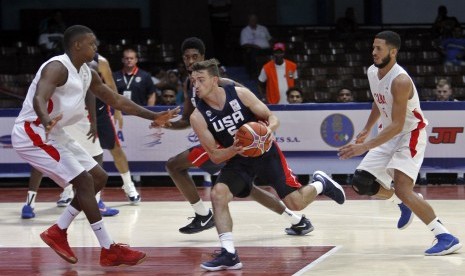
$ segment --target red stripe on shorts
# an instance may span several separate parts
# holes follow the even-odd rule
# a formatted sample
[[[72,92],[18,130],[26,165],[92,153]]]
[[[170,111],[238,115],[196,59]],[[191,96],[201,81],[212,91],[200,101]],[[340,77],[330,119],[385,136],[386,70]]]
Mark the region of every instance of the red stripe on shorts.
[[[41,136],[34,132],[34,131],[31,127],[31,122],[26,122],[25,121],[24,126],[26,133],[33,143],[33,145],[38,147],[45,151],[51,157],[58,162],[60,161],[60,155],[57,149],[52,146],[48,145],[43,142]]]
[[[277,149],[280,157],[282,167],[285,173],[286,183],[286,185],[291,186],[289,187],[299,188],[302,186],[300,182],[297,179],[288,165],[283,153],[282,152],[278,145],[275,141],[273,141],[274,145]]]
[[[112,122],[111,125],[113,129],[114,134],[114,138],[116,146],[121,147],[120,141],[116,131],[114,117],[112,116],[111,109],[109,105],[107,105],[107,112],[111,122]]]
[[[417,152],[416,147],[418,143],[419,133],[420,135],[420,130],[424,128],[426,125],[423,118],[420,113],[415,110],[417,109],[413,110],[413,114],[416,118],[420,120],[417,125],[417,128],[412,131],[411,134],[409,145],[409,146],[412,158],[413,157],[415,156]]]
[[[189,161],[194,165],[197,167],[199,167],[209,160],[210,158],[208,154],[203,147],[199,146],[194,148],[189,152],[188,157]]]

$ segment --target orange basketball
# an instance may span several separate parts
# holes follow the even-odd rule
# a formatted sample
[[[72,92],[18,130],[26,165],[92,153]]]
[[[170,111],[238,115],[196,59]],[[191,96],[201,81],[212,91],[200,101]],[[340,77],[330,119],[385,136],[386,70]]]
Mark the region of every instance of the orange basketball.
[[[239,140],[239,144],[243,146],[245,150],[242,155],[250,157],[256,157],[260,156],[270,149],[272,140],[270,138],[272,132],[268,133],[268,129],[263,124],[256,122],[250,122],[241,126],[236,133],[235,137]]]

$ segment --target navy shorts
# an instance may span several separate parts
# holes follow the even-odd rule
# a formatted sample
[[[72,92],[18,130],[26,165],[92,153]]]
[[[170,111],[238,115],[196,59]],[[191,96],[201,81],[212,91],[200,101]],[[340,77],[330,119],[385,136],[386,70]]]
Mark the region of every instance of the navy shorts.
[[[106,110],[105,113],[102,109],[102,112],[97,112],[97,129],[98,135],[100,142],[101,147],[104,149],[112,150],[116,145],[120,146],[119,140],[117,134],[111,114],[110,108],[107,106],[105,106]]]

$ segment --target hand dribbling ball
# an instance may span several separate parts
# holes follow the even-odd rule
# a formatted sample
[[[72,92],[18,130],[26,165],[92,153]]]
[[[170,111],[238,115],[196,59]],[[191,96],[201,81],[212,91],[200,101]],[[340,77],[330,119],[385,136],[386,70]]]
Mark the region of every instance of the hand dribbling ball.
[[[235,139],[239,140],[239,144],[244,148],[244,152],[240,154],[248,157],[257,157],[262,155],[269,150],[272,144],[271,134],[266,126],[260,123],[256,122],[250,122],[241,126],[235,134]]]

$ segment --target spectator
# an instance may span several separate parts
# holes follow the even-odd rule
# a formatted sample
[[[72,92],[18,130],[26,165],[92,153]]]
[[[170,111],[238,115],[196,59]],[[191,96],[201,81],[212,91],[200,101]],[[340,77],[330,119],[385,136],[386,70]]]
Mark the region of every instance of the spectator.
[[[350,35],[355,33],[358,29],[358,25],[356,21],[355,14],[353,7],[348,7],[345,12],[345,16],[338,19],[335,27],[336,31],[341,38],[346,37]]]
[[[175,92],[175,103],[179,104],[180,106],[184,101],[184,94],[182,82],[181,82],[179,73],[176,68],[175,70],[170,70],[167,72],[167,76],[165,85],[164,89],[168,87],[169,88],[173,89]]]
[[[458,26],[460,27],[460,24],[456,17],[451,17],[447,15],[448,13],[447,7],[443,5],[442,5],[438,7],[438,13],[434,23],[433,24],[432,28],[433,36],[435,37],[444,38],[442,39],[447,38],[452,36],[453,29]]]
[[[352,91],[348,89],[344,88],[343,88],[338,92],[337,97],[337,102],[342,103],[353,102],[354,100]]]
[[[465,39],[462,35],[462,29],[459,25],[453,29],[452,37],[443,39],[441,42],[440,48],[445,57],[445,65],[454,65],[465,66]]]
[[[302,90],[296,87],[291,87],[286,91],[287,101],[290,104],[298,104],[303,103],[303,95]]]
[[[170,86],[167,86],[162,90],[160,106],[161,105],[176,105],[176,100],[177,92],[175,88]]]
[[[117,87],[118,93],[130,99],[139,105],[146,106],[154,106],[156,99],[156,89],[153,83],[150,73],[147,72],[137,67],[138,59],[136,51],[132,49],[124,49],[122,61],[123,65],[122,70],[114,72],[113,75]]]
[[[456,101],[453,96],[453,93],[451,85],[447,79],[440,79],[437,84],[435,94],[436,92],[436,101]]]
[[[61,27],[53,21],[46,25],[46,29],[41,33],[38,39],[38,44],[42,51],[46,59],[49,59],[50,57],[64,53],[63,42],[64,33],[60,29]]]
[[[157,96],[161,96],[161,91],[164,85],[165,85],[166,77],[167,77],[166,72],[163,68],[157,67],[153,67],[152,71],[152,75],[151,78],[154,85],[155,85],[156,91]]]
[[[270,44],[271,36],[267,28],[267,27],[258,24],[258,17],[254,14],[250,14],[248,21],[248,25],[242,29],[240,36],[240,44],[244,51],[245,55],[245,61],[246,68],[250,78],[255,79],[257,75],[258,68],[257,61],[257,57],[262,56],[266,56],[270,54]]]
[[[286,92],[289,87],[293,87],[296,79],[298,78],[297,69],[297,65],[293,62],[284,58],[285,52],[285,45],[282,43],[276,43],[273,47],[273,59],[264,65],[258,78],[259,82],[259,92],[261,93],[261,97],[266,103],[273,104],[286,104]]]

